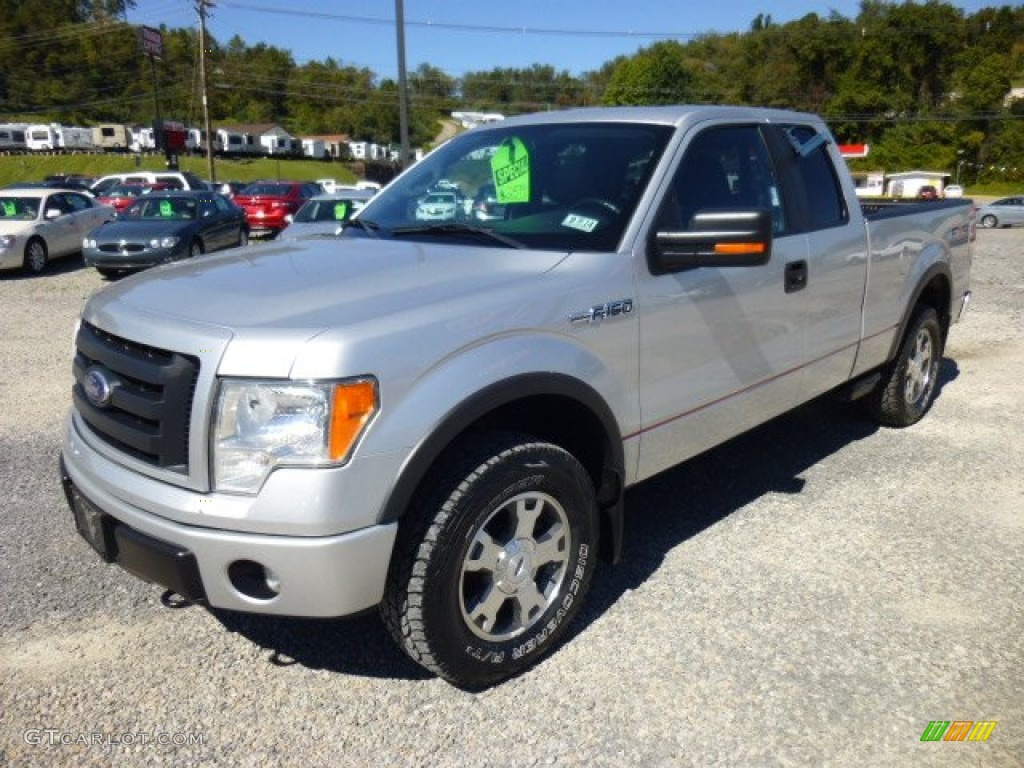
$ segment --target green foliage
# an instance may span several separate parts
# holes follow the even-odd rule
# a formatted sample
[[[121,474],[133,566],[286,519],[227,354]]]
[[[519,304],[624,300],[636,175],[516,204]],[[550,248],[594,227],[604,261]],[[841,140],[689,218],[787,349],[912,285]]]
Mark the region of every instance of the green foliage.
[[[470,72],[457,79],[424,62],[409,74],[410,138],[415,146],[430,146],[439,129],[439,119],[454,109],[496,111],[508,114],[594,104],[739,103],[821,112],[840,141],[871,143],[875,167],[925,166],[938,169],[1021,166],[1021,125],[1024,120],[1024,102],[1003,103],[1011,84],[1024,84],[1024,5],[991,7],[968,14],[944,0],[862,0],[857,17],[812,14],[782,25],[766,14],[756,16],[745,34],[707,34],[685,41],[662,41],[607,62],[597,70],[576,75],[544,64]],[[159,105],[162,116],[197,125],[201,122],[197,36],[194,29],[163,29],[165,56],[155,63],[138,52],[135,28],[120,21],[135,0],[0,0],[0,121],[139,124],[152,121]],[[346,134],[353,139],[393,144],[399,137],[398,86],[366,69],[329,58],[297,65],[289,50],[264,44],[249,45],[237,35],[224,42],[208,40],[211,116],[215,123],[277,122],[294,134]]]
[[[620,61],[613,71],[607,88],[604,93],[603,103],[609,105],[630,105],[686,103],[692,100],[694,93],[694,77],[685,63],[685,47],[674,41],[657,43],[640,51],[631,58]]]

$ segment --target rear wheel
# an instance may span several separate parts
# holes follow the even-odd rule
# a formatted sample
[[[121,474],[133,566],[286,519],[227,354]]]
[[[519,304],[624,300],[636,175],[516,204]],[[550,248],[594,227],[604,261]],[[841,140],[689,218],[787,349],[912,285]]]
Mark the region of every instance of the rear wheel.
[[[36,274],[40,273],[45,270],[48,263],[48,252],[45,242],[39,238],[35,237],[28,241],[25,247],[24,258],[24,266],[30,272]]]
[[[918,311],[908,329],[896,358],[885,370],[881,381],[875,391],[868,396],[867,404],[873,415],[882,425],[894,427],[905,427],[914,424],[923,417],[933,402],[943,348],[943,333],[935,310],[929,306]]]
[[[595,568],[597,529],[596,505],[592,480],[577,460],[562,448],[521,435],[501,433],[471,438],[443,460],[444,472],[430,480],[401,527],[382,608],[383,617],[393,637],[413,659],[450,682],[470,690],[495,683],[530,666],[553,647],[579,609]]]

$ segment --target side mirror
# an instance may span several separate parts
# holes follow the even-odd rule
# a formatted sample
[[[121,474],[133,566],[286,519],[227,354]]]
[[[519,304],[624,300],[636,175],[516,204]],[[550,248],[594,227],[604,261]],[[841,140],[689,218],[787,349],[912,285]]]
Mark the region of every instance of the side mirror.
[[[60,217],[63,213],[60,209],[56,208],[48,208],[45,212],[45,218],[48,220],[52,220]]]
[[[746,210],[709,210],[698,211],[693,217],[690,229],[683,231],[658,231],[653,235],[648,255],[649,264],[653,274],[664,274],[700,267],[735,267],[764,265],[770,260],[772,240],[772,214],[768,209]]]

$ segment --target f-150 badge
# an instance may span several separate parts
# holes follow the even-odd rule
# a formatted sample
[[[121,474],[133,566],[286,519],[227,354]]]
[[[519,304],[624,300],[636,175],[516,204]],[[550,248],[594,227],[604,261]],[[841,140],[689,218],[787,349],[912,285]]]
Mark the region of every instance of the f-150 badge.
[[[633,299],[621,299],[594,306],[587,310],[570,313],[568,317],[570,323],[574,325],[581,324],[589,324],[597,321],[631,313],[633,309]]]

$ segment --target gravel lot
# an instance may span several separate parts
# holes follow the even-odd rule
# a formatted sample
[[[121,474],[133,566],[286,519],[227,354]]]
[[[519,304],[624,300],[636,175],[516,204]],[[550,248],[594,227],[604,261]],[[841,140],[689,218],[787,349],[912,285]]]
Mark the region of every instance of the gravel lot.
[[[36,278],[0,274],[3,335],[0,352],[0,475],[4,501],[0,524],[0,764],[19,766],[145,765],[762,766],[1024,766],[1024,417],[1024,229],[978,231],[972,308],[950,337],[938,401],[924,422],[906,431],[879,430],[832,401],[812,404],[631,491],[624,564],[600,568],[582,618],[559,651],[521,677],[481,694],[467,694],[423,673],[392,646],[375,615],[339,622],[287,620],[162,607],[159,590],[99,561],[75,533],[55,471],[62,421],[69,397],[72,325],[84,300],[105,282],[73,261]],[[998,720],[987,743],[921,743],[930,720]]]

